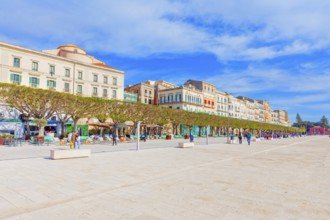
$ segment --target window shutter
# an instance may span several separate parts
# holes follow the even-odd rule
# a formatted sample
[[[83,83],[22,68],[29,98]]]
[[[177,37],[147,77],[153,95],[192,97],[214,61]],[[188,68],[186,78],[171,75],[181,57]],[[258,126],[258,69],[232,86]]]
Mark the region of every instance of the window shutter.
[[[19,82],[23,81],[22,80],[22,76],[18,75],[20,76],[17,78],[19,78]]]
[[[50,81],[48,79],[47,81],[47,87],[51,86],[50,85]]]
[[[56,87],[56,81],[54,81],[54,87]]]
[[[40,81],[38,77],[36,81],[37,85],[39,85]]]
[[[11,74],[10,77],[10,81],[14,81],[14,74]]]
[[[32,77],[29,77],[29,83],[32,84]]]

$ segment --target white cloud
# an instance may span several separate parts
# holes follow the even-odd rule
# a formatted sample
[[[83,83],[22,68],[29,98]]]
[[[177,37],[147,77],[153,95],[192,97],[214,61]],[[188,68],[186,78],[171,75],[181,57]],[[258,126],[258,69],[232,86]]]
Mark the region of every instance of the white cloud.
[[[54,2],[48,1],[43,2],[30,0],[26,1],[13,0],[3,3],[0,12],[0,28],[6,30],[28,42],[32,39],[36,40],[33,46],[39,49],[41,40],[55,47],[61,44],[73,42],[79,44],[89,50],[100,51],[128,56],[147,56],[152,54],[205,52],[213,53],[221,60],[255,60],[268,59],[285,55],[306,53],[318,49],[327,48],[330,44],[330,30],[328,22],[330,18],[330,2],[326,0],[319,0],[311,2],[306,0],[278,1],[266,1],[262,0],[242,1],[235,0],[229,1],[212,0],[170,1],[162,0],[152,1],[142,0],[130,1],[126,0],[116,1],[97,0],[93,1],[58,1]],[[198,20],[199,26],[190,20]],[[17,5],[20,5],[23,10],[17,10]],[[169,19],[173,16],[177,19]]]

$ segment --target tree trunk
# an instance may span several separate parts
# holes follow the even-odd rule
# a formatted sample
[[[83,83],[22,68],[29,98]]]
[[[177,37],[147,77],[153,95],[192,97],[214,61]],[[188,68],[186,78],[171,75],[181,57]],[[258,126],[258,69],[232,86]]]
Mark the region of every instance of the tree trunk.
[[[77,123],[79,119],[79,118],[73,120],[74,122],[74,131],[78,132],[78,127]]]
[[[43,124],[41,127],[40,125],[39,131],[39,135],[37,136],[44,136],[44,130],[45,126]]]
[[[63,137],[66,131],[65,126],[65,121],[63,120],[60,121],[61,125],[61,134]]]

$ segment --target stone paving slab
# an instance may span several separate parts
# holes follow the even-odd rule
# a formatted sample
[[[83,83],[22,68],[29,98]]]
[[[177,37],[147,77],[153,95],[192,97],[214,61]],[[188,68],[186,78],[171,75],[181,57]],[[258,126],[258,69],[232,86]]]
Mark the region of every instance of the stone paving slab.
[[[123,145],[115,147],[109,146],[90,146],[94,152],[90,158],[86,158],[54,161],[47,158],[44,153],[52,147],[25,146],[13,149],[0,148],[0,219],[132,219],[136,220],[179,219],[330,219],[330,138],[322,136],[294,138],[255,142],[251,145],[227,144],[213,138],[210,145],[203,145],[203,140],[193,148],[184,149],[176,148],[177,143],[163,140],[151,141],[139,151],[133,150],[134,146]],[[9,153],[17,153],[15,158]],[[106,150],[112,147],[116,150]]]

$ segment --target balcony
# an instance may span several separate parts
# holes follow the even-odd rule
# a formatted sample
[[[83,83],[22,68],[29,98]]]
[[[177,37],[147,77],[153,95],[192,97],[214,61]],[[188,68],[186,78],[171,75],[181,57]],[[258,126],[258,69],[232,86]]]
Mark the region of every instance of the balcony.
[[[31,83],[30,86],[30,87],[34,88],[38,88],[39,85],[35,83]]]
[[[63,92],[70,93],[70,89],[69,88],[65,88],[64,87]]]
[[[48,89],[54,91],[56,91],[56,87],[52,86],[49,86]]]
[[[92,95],[92,97],[97,97],[98,95],[98,93],[93,92]]]
[[[19,81],[12,81],[12,83],[16,85],[20,85],[22,83]]]
[[[82,96],[82,91],[78,91],[77,90],[76,95],[81,96]]]
[[[104,98],[108,98],[108,94],[102,94],[103,99]]]

